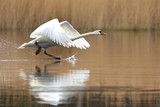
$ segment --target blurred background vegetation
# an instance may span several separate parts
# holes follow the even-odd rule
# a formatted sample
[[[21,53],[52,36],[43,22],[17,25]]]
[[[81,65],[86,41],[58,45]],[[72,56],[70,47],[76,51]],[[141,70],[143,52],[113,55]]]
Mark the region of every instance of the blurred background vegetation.
[[[45,22],[54,18],[58,18],[60,21],[67,20],[76,28],[91,29],[103,29],[126,30],[156,30],[160,29],[160,0],[0,0],[0,29],[20,29],[18,28],[27,29],[34,28],[40,25]]]

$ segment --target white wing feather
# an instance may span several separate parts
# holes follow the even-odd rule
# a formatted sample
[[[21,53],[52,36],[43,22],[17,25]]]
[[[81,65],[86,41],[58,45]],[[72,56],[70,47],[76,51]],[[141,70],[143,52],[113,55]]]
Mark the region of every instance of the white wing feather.
[[[31,33],[30,38],[36,38],[40,35],[46,36],[47,37],[54,41],[56,43],[60,45],[63,45],[65,47],[71,47],[73,44],[72,40],[68,37],[62,27],[61,27],[59,22],[58,19],[54,19],[52,20],[47,22],[38,27],[36,30]]]
[[[80,33],[75,29],[73,27],[68,21],[64,21],[60,23],[61,26],[69,38],[75,37],[76,36],[80,36]],[[82,49],[85,49],[90,47],[90,44],[83,38],[79,38],[81,39],[74,40],[72,46],[75,47]]]

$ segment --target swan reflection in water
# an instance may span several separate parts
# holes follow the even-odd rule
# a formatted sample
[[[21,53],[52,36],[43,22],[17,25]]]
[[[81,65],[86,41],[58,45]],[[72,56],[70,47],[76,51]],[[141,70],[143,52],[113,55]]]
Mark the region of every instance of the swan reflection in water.
[[[59,74],[61,73],[51,73],[47,72],[47,67],[49,65],[47,65],[45,66],[44,67],[44,72],[42,72],[40,68],[37,65],[36,68],[36,73],[31,75],[30,73],[28,76],[23,72],[21,72],[20,76],[24,78],[23,79],[29,80],[31,94],[35,96],[36,98],[40,98],[42,100],[37,103],[45,104],[56,105],[62,104],[66,104],[69,103],[71,99],[78,91],[82,90],[87,87],[85,84],[85,82],[89,79],[90,75],[90,71],[88,70],[71,70],[67,73]],[[80,107],[80,94],[78,97],[78,103],[77,103]],[[57,64],[61,62],[58,62],[60,61],[56,62],[53,64]]]

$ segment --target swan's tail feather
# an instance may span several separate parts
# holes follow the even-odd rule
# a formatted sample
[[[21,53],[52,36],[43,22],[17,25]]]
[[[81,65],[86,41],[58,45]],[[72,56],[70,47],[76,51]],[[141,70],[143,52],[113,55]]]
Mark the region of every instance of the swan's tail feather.
[[[22,45],[17,48],[19,49],[24,49],[26,47],[27,43],[26,43],[22,44]]]
[[[26,47],[32,47],[34,45],[31,43],[26,43],[22,44],[22,45],[17,48],[19,49],[24,49]]]

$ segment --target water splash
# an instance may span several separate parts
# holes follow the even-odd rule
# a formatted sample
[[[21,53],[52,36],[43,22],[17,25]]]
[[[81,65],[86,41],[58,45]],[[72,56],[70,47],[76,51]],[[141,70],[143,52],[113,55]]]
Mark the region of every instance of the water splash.
[[[79,60],[75,57],[76,53],[75,54],[70,57],[69,57],[65,59],[63,59],[63,60],[68,62],[72,64],[74,66],[76,62],[77,61]]]

